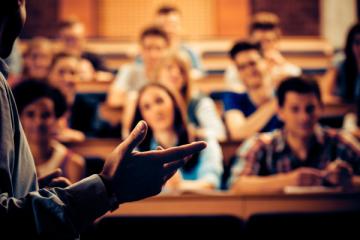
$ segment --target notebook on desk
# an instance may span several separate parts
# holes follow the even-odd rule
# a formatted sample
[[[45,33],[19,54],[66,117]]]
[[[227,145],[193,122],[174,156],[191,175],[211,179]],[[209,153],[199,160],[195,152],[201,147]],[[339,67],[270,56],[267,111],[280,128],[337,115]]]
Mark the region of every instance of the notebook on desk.
[[[287,194],[304,194],[323,193],[339,193],[343,191],[342,187],[333,187],[315,186],[286,186],[284,189],[284,193]]]

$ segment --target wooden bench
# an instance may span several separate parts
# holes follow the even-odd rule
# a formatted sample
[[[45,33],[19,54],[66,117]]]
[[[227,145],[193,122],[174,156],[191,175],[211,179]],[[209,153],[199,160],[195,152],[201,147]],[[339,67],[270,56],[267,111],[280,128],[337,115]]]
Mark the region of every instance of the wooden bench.
[[[112,150],[122,141],[119,139],[113,139],[91,138],[87,138],[84,142],[76,143],[71,143],[67,144],[70,149],[75,152],[86,158],[89,157],[95,157],[105,159]],[[230,159],[235,153],[236,149],[240,146],[241,142],[237,141],[226,141],[220,143],[223,152],[224,158],[224,163],[228,163]]]

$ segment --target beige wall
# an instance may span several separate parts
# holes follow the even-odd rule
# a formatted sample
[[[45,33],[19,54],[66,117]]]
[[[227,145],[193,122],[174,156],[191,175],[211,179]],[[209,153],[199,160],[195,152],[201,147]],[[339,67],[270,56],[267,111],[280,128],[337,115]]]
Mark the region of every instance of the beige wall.
[[[346,37],[348,31],[352,24],[356,23],[356,0],[341,0],[343,1],[335,0],[321,0],[321,32],[322,36],[326,39],[336,48],[340,48],[344,47]]]
[[[183,13],[184,38],[199,39],[224,37],[241,38],[246,36],[249,20],[253,12],[265,10],[275,12],[281,17],[284,36],[320,36],[319,2],[336,3],[334,8],[330,3],[326,5],[334,10],[325,12],[331,14],[324,17],[325,21],[333,21],[326,26],[334,26],[337,22],[337,18],[348,17],[348,13],[354,9],[349,3],[353,4],[356,0],[308,0],[304,1],[294,0],[181,0],[57,0],[32,0],[27,2],[29,17],[22,36],[28,38],[36,35],[53,36],[55,32],[56,24],[58,20],[74,16],[85,23],[89,37],[113,37],[119,39],[136,39],[138,34],[143,27],[152,21],[154,13],[159,5],[165,3],[173,3],[179,7]]]

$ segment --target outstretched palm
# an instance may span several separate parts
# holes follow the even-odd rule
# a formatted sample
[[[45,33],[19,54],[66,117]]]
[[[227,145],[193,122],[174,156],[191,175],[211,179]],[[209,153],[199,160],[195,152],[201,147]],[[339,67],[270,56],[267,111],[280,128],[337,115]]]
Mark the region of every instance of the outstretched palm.
[[[164,150],[163,149],[144,152],[133,152],[133,150],[145,137],[147,130],[147,124],[141,120],[128,137],[120,144],[114,150],[107,159],[101,174],[110,184],[113,192],[117,198],[119,204],[125,202],[134,201],[158,194],[164,184],[176,171],[180,167],[185,163],[184,158],[201,150],[206,147],[206,142],[197,142]]]

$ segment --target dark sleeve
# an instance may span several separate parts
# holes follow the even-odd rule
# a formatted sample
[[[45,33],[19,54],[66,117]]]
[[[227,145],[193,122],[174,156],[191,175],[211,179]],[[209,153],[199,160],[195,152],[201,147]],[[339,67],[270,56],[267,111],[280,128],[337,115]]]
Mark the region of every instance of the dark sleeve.
[[[98,55],[94,53],[89,52],[85,52],[82,54],[82,58],[84,58],[88,60],[92,65],[96,71],[111,71],[105,65],[105,64],[102,58]]]
[[[37,192],[32,192],[20,199],[9,197],[7,193],[0,193],[0,222],[2,235],[6,236],[8,235],[16,238],[16,235],[23,236],[25,232],[29,239],[40,236],[43,237],[48,237],[52,236],[52,239],[72,239],[76,237],[83,228],[105,213],[110,208],[106,190],[101,178],[97,175],[93,175],[67,188],[42,189]]]
[[[240,99],[244,98],[241,96],[244,94],[240,94],[229,92],[225,92],[223,96],[224,110],[227,111],[235,109],[236,110],[241,110],[241,108],[240,104],[242,100]]]

